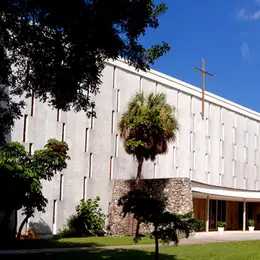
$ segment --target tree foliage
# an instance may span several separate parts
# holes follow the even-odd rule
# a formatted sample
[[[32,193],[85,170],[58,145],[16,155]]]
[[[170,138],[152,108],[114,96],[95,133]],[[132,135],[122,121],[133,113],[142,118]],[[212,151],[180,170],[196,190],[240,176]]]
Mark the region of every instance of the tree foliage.
[[[41,180],[51,180],[56,171],[60,171],[66,168],[67,164],[66,162],[70,157],[67,155],[68,147],[65,142],[61,142],[51,138],[44,147],[44,149],[37,151],[32,155],[25,151],[24,146],[17,142],[12,142],[4,146],[0,150],[0,180],[1,184],[0,195],[0,209],[5,212],[5,217],[0,226],[0,233],[3,234],[7,224],[13,211],[17,210],[22,210],[22,213],[27,219],[33,216],[36,210],[44,212],[48,200],[42,195],[42,187]]]
[[[99,206],[100,197],[96,197],[94,200],[90,199],[86,200],[81,200],[79,205],[76,208],[76,214],[69,217],[67,224],[64,228],[59,231],[59,237],[86,237],[95,236],[103,234],[103,230],[105,223],[106,215],[102,213],[102,209]]]
[[[170,49],[169,45],[164,42],[154,45],[149,49],[140,43],[140,37],[144,36],[148,29],[158,29],[160,16],[168,9],[164,3],[156,4],[151,0],[134,1],[130,0],[91,0],[87,1],[79,0],[58,0],[54,1],[46,0],[1,0],[0,7],[0,51],[7,50],[7,54],[1,61],[0,68],[4,68],[0,74],[5,84],[11,87],[11,94],[25,94],[29,97],[33,92],[35,97],[50,104],[55,107],[65,110],[73,109],[77,111],[82,110],[91,113],[94,104],[90,97],[98,92],[105,59],[111,59],[124,58],[137,69],[148,70],[151,64]]]
[[[188,238],[191,232],[195,229],[195,225],[196,221],[192,216],[192,212],[187,213],[182,215],[178,214],[172,213],[166,210],[167,201],[166,197],[159,198],[139,189],[134,189],[136,190],[130,191],[119,199],[118,205],[122,207],[123,218],[124,217],[130,214],[134,216],[134,217],[138,222],[147,224],[152,223],[154,228],[153,232],[151,232],[151,236],[153,236],[155,240],[155,259],[158,259],[159,255],[159,239],[166,243],[173,242],[177,245],[179,241],[179,237],[180,233],[184,233],[187,238]],[[140,237],[135,237],[135,241],[139,241]]]
[[[123,139],[126,152],[133,155],[137,158],[138,164],[137,176],[136,177],[137,183],[139,183],[141,178],[141,173],[143,161],[149,159],[154,161],[157,155],[166,153],[168,148],[168,143],[175,140],[176,132],[178,129],[178,123],[174,116],[175,109],[167,103],[167,96],[163,93],[153,94],[155,93],[146,94],[142,92],[135,94],[129,103],[125,112],[124,112],[118,125],[121,138]]]

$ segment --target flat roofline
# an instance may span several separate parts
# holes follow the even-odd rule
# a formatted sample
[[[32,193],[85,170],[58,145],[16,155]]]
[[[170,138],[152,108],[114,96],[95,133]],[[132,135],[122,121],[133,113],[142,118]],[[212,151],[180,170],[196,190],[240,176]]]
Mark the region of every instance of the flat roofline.
[[[202,90],[199,88],[190,84],[152,69],[150,71],[146,72],[140,70],[138,71],[132,66],[128,65],[127,62],[122,59],[120,59],[113,61],[108,59],[105,63],[119,68],[127,71],[134,74],[139,75],[150,80],[160,83],[170,88],[175,89],[188,94],[196,97],[201,98]],[[215,104],[219,106],[235,112],[236,113],[243,115],[257,121],[260,121],[260,113],[250,109],[231,101],[216,95],[205,90],[205,101]]]

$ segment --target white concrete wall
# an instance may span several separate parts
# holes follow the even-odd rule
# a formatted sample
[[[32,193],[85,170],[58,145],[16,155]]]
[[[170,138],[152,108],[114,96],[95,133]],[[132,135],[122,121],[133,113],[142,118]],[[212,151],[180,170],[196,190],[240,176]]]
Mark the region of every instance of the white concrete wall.
[[[60,172],[53,181],[44,183],[44,193],[49,201],[46,213],[42,215],[38,214],[34,221],[42,221],[41,225],[53,230],[53,202],[57,199],[57,206],[56,223],[57,229],[64,224],[67,217],[75,212],[75,207],[83,197],[84,178],[86,178],[85,187],[86,197],[100,196],[102,209],[107,213],[108,207],[111,197],[111,179],[128,179],[134,177],[136,173],[136,161],[124,151],[123,143],[119,138],[117,127],[117,123],[129,100],[136,91],[142,90],[146,92],[165,92],[168,97],[168,102],[176,108],[176,114],[180,127],[176,142],[170,143],[167,155],[158,156],[155,162],[145,162],[143,173],[143,178],[161,178],[188,177],[195,181],[207,184],[249,190],[259,190],[259,160],[258,156],[259,144],[259,114],[209,93],[205,97],[205,116],[203,120],[200,114],[201,110],[201,90],[181,81],[154,71],[148,73],[138,72],[121,61],[107,63],[103,76],[103,83],[100,88],[100,93],[95,97],[97,117],[92,123],[83,112],[76,114],[72,112],[65,113],[61,112],[60,122],[57,122],[57,111],[36,101],[34,115],[30,116],[31,102],[30,98],[24,113],[28,115],[27,136],[25,147],[29,150],[29,143],[33,144],[34,150],[42,148],[49,138],[61,139],[62,131],[62,124],[66,123],[66,132],[65,141],[69,144],[71,160],[68,164],[68,168],[62,172],[64,176],[63,197],[60,201]],[[11,136],[12,140],[22,142],[23,132],[23,119],[17,122]],[[85,152],[85,133],[87,127],[89,129],[87,152]],[[89,160],[92,152],[92,172],[89,172]],[[114,126],[112,130],[112,111],[114,111]],[[112,157],[113,165],[110,177],[110,161]]]

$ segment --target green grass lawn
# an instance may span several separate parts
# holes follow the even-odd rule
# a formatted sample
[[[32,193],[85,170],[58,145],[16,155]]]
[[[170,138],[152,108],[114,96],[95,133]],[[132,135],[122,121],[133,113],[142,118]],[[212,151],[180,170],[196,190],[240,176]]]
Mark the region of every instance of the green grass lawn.
[[[122,237],[112,236],[109,236],[105,237],[96,237],[78,238],[74,238],[52,239],[45,239],[25,240],[19,241],[18,248],[26,249],[47,248],[58,248],[81,247],[107,246],[126,245],[132,245],[134,244],[133,239],[133,237]],[[143,237],[138,244],[153,244],[154,240],[147,237]]]
[[[260,241],[247,241],[245,242],[219,243],[215,244],[208,244],[202,245],[161,247],[160,250],[160,259],[171,260],[260,260]],[[96,260],[103,259],[110,260],[114,259],[135,260],[144,260],[153,259],[153,248],[142,250],[124,250],[104,251],[82,252],[78,252],[34,254],[24,256],[27,260],[31,260],[35,259],[40,260],[65,260],[69,259],[80,260],[87,259]],[[12,259],[13,256],[1,256],[1,260]]]

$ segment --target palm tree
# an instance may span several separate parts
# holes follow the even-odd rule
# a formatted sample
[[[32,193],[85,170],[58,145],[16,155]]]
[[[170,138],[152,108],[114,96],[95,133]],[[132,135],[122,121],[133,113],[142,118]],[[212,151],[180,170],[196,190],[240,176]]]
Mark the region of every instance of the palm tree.
[[[144,160],[150,160],[155,161],[156,155],[167,153],[168,147],[168,143],[175,140],[176,136],[176,132],[178,129],[178,123],[174,115],[175,109],[167,103],[167,96],[163,93],[153,94],[155,93],[145,94],[143,92],[135,94],[129,103],[125,112],[124,112],[118,125],[120,136],[123,139],[126,152],[135,156],[138,163],[137,173],[135,182],[137,187],[139,186],[142,172],[142,168]]]

